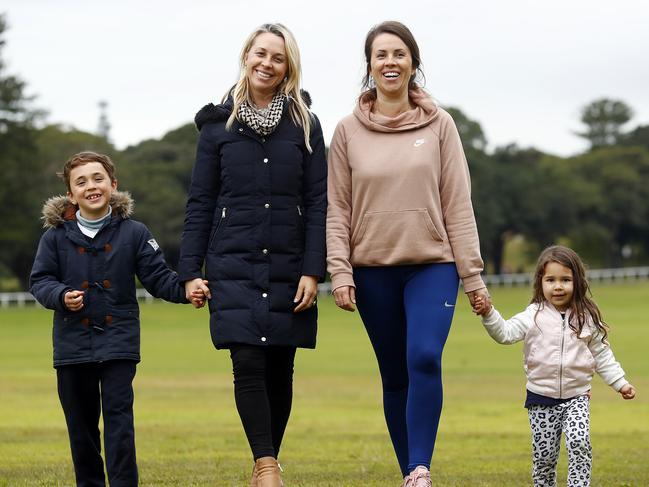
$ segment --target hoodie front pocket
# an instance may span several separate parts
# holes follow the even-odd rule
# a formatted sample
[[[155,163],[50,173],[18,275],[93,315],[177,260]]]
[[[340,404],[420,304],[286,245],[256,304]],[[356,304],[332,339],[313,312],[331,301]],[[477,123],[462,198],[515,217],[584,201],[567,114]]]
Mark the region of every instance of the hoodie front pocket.
[[[426,208],[406,209],[408,210],[367,212],[362,219],[352,243],[352,262],[356,265],[390,265],[408,263],[421,263],[433,261],[441,256],[443,238],[433,223]]]

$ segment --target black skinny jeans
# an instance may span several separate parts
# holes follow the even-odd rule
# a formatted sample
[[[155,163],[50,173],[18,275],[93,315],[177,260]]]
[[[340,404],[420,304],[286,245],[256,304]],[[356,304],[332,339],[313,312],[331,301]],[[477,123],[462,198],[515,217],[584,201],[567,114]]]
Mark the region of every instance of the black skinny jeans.
[[[136,462],[133,409],[134,396],[132,384],[136,371],[136,362],[129,360],[113,360],[100,363],[87,363],[61,366],[57,367],[58,393],[67,424],[77,487],[102,487],[106,485],[102,458],[99,426],[100,414],[103,414],[104,430],[104,442],[106,457],[106,469],[111,487],[136,487],[138,483],[138,472]]]
[[[292,382],[296,347],[263,347],[248,345],[235,345],[229,348],[233,365],[235,402],[249,443],[255,460],[262,457],[271,456],[277,458],[286,426],[290,415],[292,400]]]

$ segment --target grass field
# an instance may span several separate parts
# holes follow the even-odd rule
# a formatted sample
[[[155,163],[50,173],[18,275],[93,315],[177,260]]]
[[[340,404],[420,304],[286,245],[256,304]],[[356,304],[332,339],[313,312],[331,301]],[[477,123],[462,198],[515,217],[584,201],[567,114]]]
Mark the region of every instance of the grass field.
[[[214,350],[209,337],[206,309],[198,311],[182,306],[159,303],[142,305],[142,363],[137,367],[135,415],[141,486],[244,486],[248,480],[251,467],[250,454],[234,405],[228,352]],[[329,297],[320,299],[319,345],[316,351],[299,350],[296,365],[294,405],[281,456],[286,486],[399,486],[400,477],[383,420],[379,379],[374,357],[359,316],[337,310]],[[526,410],[522,407],[525,381],[521,365],[521,345],[504,346],[493,343],[461,297],[444,357],[445,402],[432,469],[434,486],[530,486],[530,444]],[[0,486],[73,486],[73,476],[63,415],[57,399],[55,373],[51,366],[51,312],[40,308],[0,309]],[[634,401],[624,401],[596,376],[593,389],[591,430],[594,456],[593,486],[649,486],[649,325],[649,284],[596,285],[594,295],[612,328],[611,344],[638,393]],[[529,289],[492,289],[495,303],[506,316],[523,309],[529,297]],[[566,472],[566,459],[563,451],[559,473],[562,486]]]

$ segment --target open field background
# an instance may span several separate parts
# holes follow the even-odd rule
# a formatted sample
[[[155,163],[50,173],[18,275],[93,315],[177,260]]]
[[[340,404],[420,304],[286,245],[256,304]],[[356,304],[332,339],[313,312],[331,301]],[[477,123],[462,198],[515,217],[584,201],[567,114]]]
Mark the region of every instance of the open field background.
[[[209,338],[206,310],[161,303],[142,305],[142,357],[136,380],[136,429],[141,486],[246,486],[251,466],[249,450],[234,406],[229,356],[226,351],[215,352]],[[318,350],[297,352],[294,405],[281,456],[287,486],[398,486],[400,478],[382,416],[380,384],[374,357],[357,313],[351,314],[337,310],[330,298],[320,298],[321,313]],[[434,486],[529,486],[530,454],[529,428],[523,402],[525,381],[521,365],[521,344],[508,347],[491,342],[461,295],[444,358],[445,404],[432,469]],[[73,476],[63,415],[57,399],[55,373],[51,366],[51,312],[40,308],[0,309],[0,486],[73,486]],[[649,325],[649,284],[595,285],[594,295],[612,329],[612,347],[639,393],[634,401],[625,401],[595,377],[592,404],[592,436],[594,455],[593,486],[649,486]],[[496,305],[507,316],[522,309],[529,298],[529,289],[491,289]],[[566,461],[563,451],[559,479],[565,479]]]

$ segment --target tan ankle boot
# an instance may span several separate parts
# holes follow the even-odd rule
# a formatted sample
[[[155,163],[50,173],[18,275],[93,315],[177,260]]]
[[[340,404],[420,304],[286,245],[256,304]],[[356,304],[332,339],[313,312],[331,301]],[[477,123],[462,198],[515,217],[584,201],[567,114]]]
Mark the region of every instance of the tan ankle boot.
[[[258,480],[256,463],[253,467],[252,475],[250,483],[250,487],[258,487]]]
[[[282,487],[283,483],[281,479],[280,470],[277,460],[273,457],[268,456],[257,459],[255,464],[255,468],[257,475],[257,487]]]

